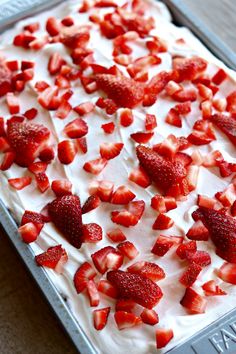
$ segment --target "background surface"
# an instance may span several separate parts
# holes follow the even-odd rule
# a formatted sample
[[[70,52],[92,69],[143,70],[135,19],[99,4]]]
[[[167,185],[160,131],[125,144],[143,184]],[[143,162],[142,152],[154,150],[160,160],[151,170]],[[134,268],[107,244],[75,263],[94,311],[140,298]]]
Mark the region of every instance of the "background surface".
[[[63,331],[60,325],[38,289],[36,284],[26,270],[15,251],[8,240],[2,229],[0,227],[0,354],[43,354],[47,353],[52,354],[73,354],[77,353],[67,336]],[[183,0],[189,7],[208,24],[211,29],[218,35],[236,52],[236,36],[235,32],[236,24],[236,1],[230,0]]]

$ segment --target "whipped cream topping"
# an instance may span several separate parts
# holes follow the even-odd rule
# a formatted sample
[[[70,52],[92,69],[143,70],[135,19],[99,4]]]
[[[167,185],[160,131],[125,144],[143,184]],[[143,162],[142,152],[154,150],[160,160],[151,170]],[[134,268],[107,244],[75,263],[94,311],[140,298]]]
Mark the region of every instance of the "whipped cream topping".
[[[72,164],[63,166],[56,158],[48,167],[47,172],[50,182],[55,179],[68,178],[73,184],[73,192],[79,196],[82,204],[88,197],[88,185],[93,180],[111,180],[117,187],[124,184],[134,192],[137,198],[145,201],[146,209],[139,224],[128,229],[120,227],[130,241],[134,243],[140,253],[134,261],[125,261],[121,269],[125,269],[134,262],[141,260],[155,262],[165,270],[166,278],[158,282],[164,295],[155,309],[159,315],[161,327],[174,329],[174,339],[162,350],[156,350],[155,331],[152,326],[142,325],[121,331],[118,330],[113,316],[115,301],[102,295],[99,308],[111,306],[111,313],[106,327],[101,331],[96,331],[93,326],[92,312],[87,297],[83,294],[77,294],[73,284],[73,277],[79,265],[86,261],[91,262],[91,254],[103,247],[112,244],[106,236],[106,231],[115,227],[110,218],[110,212],[120,208],[104,202],[100,207],[82,216],[84,223],[97,222],[103,229],[104,239],[96,244],[84,243],[79,250],[70,245],[51,223],[46,223],[36,242],[29,245],[36,255],[45,251],[48,247],[60,244],[66,249],[69,259],[61,275],[52,270],[45,269],[52,282],[66,300],[71,311],[99,353],[108,354],[128,353],[135,349],[136,354],[144,354],[164,353],[185,340],[235,307],[236,287],[223,282],[217,278],[215,270],[223,264],[223,260],[215,254],[215,248],[211,242],[198,242],[198,249],[207,250],[212,257],[212,264],[203,269],[194,285],[195,289],[201,293],[201,285],[208,280],[216,279],[222,289],[229,294],[224,297],[208,297],[206,314],[190,315],[179,303],[186,289],[177,281],[186,267],[175,255],[175,247],[162,258],[153,255],[150,251],[159,234],[184,236],[193,223],[191,215],[196,208],[197,193],[211,197],[218,191],[222,191],[229,184],[230,178],[221,178],[218,169],[200,167],[197,189],[190,194],[185,202],[178,202],[178,208],[167,213],[175,222],[174,228],[162,232],[151,230],[157,213],[150,207],[150,200],[158,191],[154,185],[144,189],[128,180],[128,176],[132,169],[139,164],[135,156],[135,144],[130,138],[130,134],[143,130],[146,113],[156,114],[158,125],[149,145],[159,143],[170,134],[177,136],[187,136],[191,131],[194,122],[201,117],[198,100],[192,104],[192,111],[183,121],[183,127],[179,129],[164,122],[170,108],[174,106],[175,102],[168,100],[161,94],[156,103],[150,107],[139,106],[133,109],[134,123],[126,128],[119,125],[120,108],[115,115],[108,116],[98,107],[84,118],[89,126],[89,132],[87,136],[88,152],[84,155],[78,153]],[[55,112],[43,109],[37,102],[37,93],[34,88],[35,81],[43,80],[53,84],[53,78],[48,74],[47,65],[50,55],[55,51],[60,53],[70,64],[74,65],[65,47],[59,43],[47,45],[41,50],[36,52],[19,48],[12,45],[12,40],[25,24],[37,21],[42,25],[40,31],[44,34],[45,20],[52,15],[59,19],[69,15],[79,24],[86,24],[88,20],[88,13],[78,13],[79,1],[69,1],[29,19],[21,21],[14,28],[2,34],[0,52],[10,60],[31,60],[35,62],[35,76],[20,95],[21,113],[34,106],[39,112],[34,122],[43,124],[51,130],[51,142],[56,148],[57,142],[67,139],[62,130],[66,124],[78,116],[72,111],[66,119],[62,120],[55,117]],[[223,83],[215,97],[226,97],[236,86],[235,81],[236,75],[212,55],[189,30],[172,25],[169,12],[161,2],[147,1],[149,6],[146,14],[155,17],[156,27],[150,33],[164,39],[168,46],[168,52],[159,54],[163,62],[149,69],[149,77],[163,70],[170,70],[172,64],[171,55],[175,54],[188,57],[198,55],[209,61],[207,72],[212,76],[221,66],[231,77]],[[22,176],[28,171],[14,164],[9,170],[2,172],[0,186],[1,198],[19,223],[25,209],[39,211],[56,196],[50,189],[41,195],[34,183],[20,191],[13,190],[8,184],[8,179]],[[124,148],[121,154],[109,162],[106,168],[97,176],[86,173],[82,168],[85,162],[99,157],[99,145],[104,142],[124,142]],[[111,41],[101,36],[98,25],[91,23],[92,27],[89,46],[94,52],[95,62],[108,67],[114,64],[112,57],[113,46]],[[227,161],[235,162],[235,149],[225,135],[215,128],[217,140],[206,146],[202,146],[198,149],[204,154],[214,150],[220,150]],[[86,94],[78,80],[72,83],[73,95],[70,102],[73,107],[88,100],[95,103],[100,94],[96,92],[90,95]],[[144,38],[132,45],[134,58],[147,55]],[[102,123],[114,121],[117,126],[113,135],[105,135],[101,128]],[[0,105],[0,116],[10,117],[4,97]],[[185,44],[175,42],[180,38],[184,38]],[[102,13],[110,10],[101,8]],[[190,153],[194,148],[185,151]],[[119,5],[125,1],[117,1]],[[118,67],[124,71],[124,67]]]

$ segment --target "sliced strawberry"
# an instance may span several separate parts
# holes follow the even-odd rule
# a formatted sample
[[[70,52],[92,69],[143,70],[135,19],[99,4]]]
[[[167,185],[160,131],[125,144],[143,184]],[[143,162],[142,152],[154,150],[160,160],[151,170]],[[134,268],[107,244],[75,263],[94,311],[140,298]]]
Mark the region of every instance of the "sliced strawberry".
[[[83,240],[84,242],[95,243],[101,240],[102,240],[102,229],[98,224],[94,223],[90,223],[88,224],[84,224],[83,227]]]
[[[188,170],[186,180],[187,184],[188,192],[187,194],[192,191],[196,189],[198,181],[199,171],[199,166],[194,165],[190,165],[188,168]]]
[[[50,183],[48,178],[45,172],[40,172],[42,173],[38,173],[35,175],[35,179],[37,184],[38,189],[43,193],[50,187]]]
[[[160,213],[156,219],[152,227],[155,230],[163,230],[171,228],[174,224],[174,222],[171,218],[164,214]]]
[[[4,155],[2,162],[0,166],[0,170],[4,171],[9,169],[12,165],[14,161],[15,157],[15,153],[13,152],[6,152]]]
[[[56,245],[58,246],[49,247],[47,251],[35,256],[35,260],[38,266],[42,266],[50,268],[55,269],[57,265],[61,259],[66,253],[65,249],[60,245]]]
[[[110,271],[107,275],[107,279],[117,288],[118,292],[119,298],[128,299],[132,300],[144,307],[151,309],[153,307],[158,303],[162,296],[162,291],[153,281],[138,274],[133,274],[119,270],[114,271]]]
[[[231,213],[234,218],[236,215],[236,200],[235,200],[231,207]]]
[[[140,186],[144,188],[147,188],[151,183],[151,182],[149,177],[141,166],[138,167],[132,170],[129,176],[129,180],[130,180]]]
[[[6,96],[6,98],[8,109],[11,115],[12,114],[18,114],[20,110],[20,105],[19,98],[12,93],[13,92],[8,92]]]
[[[39,155],[39,159],[42,161],[44,161],[48,163],[49,163],[53,160],[55,156],[54,149],[52,146],[46,146],[46,147],[42,149]]]
[[[225,262],[220,268],[218,271],[218,276],[225,282],[232,284],[236,284],[236,265],[234,264],[229,263]]]
[[[210,280],[202,285],[202,289],[204,290],[205,296],[218,296],[227,295],[227,293],[220,288],[216,283],[215,280]]]
[[[12,121],[8,121],[7,134],[8,140],[10,144],[16,155],[15,160],[17,164],[23,167],[29,166],[30,164],[34,162],[35,158],[39,155],[40,150],[47,141],[50,135],[50,133],[48,129],[42,125],[36,124],[30,124],[22,122]]]
[[[81,211],[80,200],[78,196],[72,195],[68,195],[66,196],[58,197],[48,204],[48,209],[49,215],[52,221],[59,230],[72,245],[77,248],[80,248],[82,241],[83,232],[82,231],[82,224]]]
[[[181,284],[185,286],[186,287],[191,287],[195,282],[202,269],[202,268],[199,264],[193,263],[191,263],[188,267],[187,269],[182,275],[179,280]]]
[[[55,195],[59,197],[65,195],[71,195],[72,193],[72,183],[68,180],[54,180],[51,185],[51,188],[55,194]]]
[[[76,145],[78,149],[78,151],[84,154],[86,154],[88,150],[87,144],[87,140],[86,137],[81,137],[83,138],[77,138],[76,141]]]
[[[133,115],[132,110],[131,110],[127,108],[123,110],[120,115],[120,123],[123,127],[127,127],[131,125],[133,123],[134,119]]]
[[[182,126],[182,121],[180,115],[174,110],[176,109],[171,108],[166,117],[165,122],[171,125],[181,128]]]
[[[98,284],[98,291],[102,293],[111,298],[116,299],[117,297],[117,290],[109,281],[105,280],[100,280],[100,282]],[[111,252],[110,254],[112,254]]]
[[[22,216],[21,225],[24,225],[28,223],[33,223],[36,227],[39,233],[43,227],[45,222],[45,219],[43,215],[39,213],[31,211],[26,210]]]
[[[207,241],[209,237],[209,233],[207,229],[204,225],[201,220],[197,220],[189,230],[186,235],[189,239],[199,241]]]
[[[67,140],[64,140],[58,144],[58,158],[62,164],[68,164],[72,163],[76,155],[76,148],[75,144],[71,141]]]
[[[99,206],[101,202],[99,197],[96,195],[91,195],[85,202],[82,208],[82,214],[84,214],[90,212],[90,211],[95,209]]]
[[[227,106],[227,102],[226,98],[217,98],[215,99],[214,99],[212,103],[214,108],[218,111],[220,112],[224,112],[225,111]]]
[[[30,120],[34,119],[37,115],[38,114],[38,110],[36,108],[32,108],[30,109],[26,111],[25,110],[24,116],[29,120]]]
[[[108,238],[114,242],[121,242],[126,240],[126,237],[124,233],[118,228],[114,229],[113,229],[107,232],[107,236],[110,237]]]
[[[64,60],[58,52],[55,52],[50,56],[48,64],[48,70],[51,75],[55,75],[55,74],[59,73],[62,66],[65,62]]]
[[[59,34],[60,30],[60,25],[56,18],[54,17],[49,17],[47,20],[46,25],[46,29],[48,33],[52,36],[57,36]]]
[[[187,287],[184,296],[180,302],[181,305],[187,309],[193,314],[196,314],[205,313],[207,302],[205,298],[197,293],[196,291],[191,288]]]
[[[182,115],[186,115],[191,112],[191,101],[186,101],[188,102],[185,102],[175,105],[174,109],[178,114]]]
[[[93,280],[88,280],[86,287],[88,296],[89,297],[90,305],[91,307],[95,307],[99,305],[100,300],[100,296],[95,283]]]
[[[124,257],[123,258],[123,254],[119,252],[112,252],[107,255],[106,262],[107,268],[110,270],[116,270],[120,268],[122,266]]]
[[[95,105],[91,102],[84,102],[73,108],[73,110],[77,113],[82,116],[86,114],[90,113],[95,109]]]
[[[5,63],[7,67],[10,71],[18,71],[19,69],[19,64],[17,60],[11,60],[13,61],[8,61]]]
[[[107,98],[105,99],[100,97],[95,104],[99,107],[105,110],[108,115],[110,115],[115,114],[118,109],[118,107],[114,101],[114,100]]]
[[[114,158],[118,156],[123,148],[124,144],[122,143],[102,143],[100,146],[100,153],[101,157],[106,159],[109,160]]]
[[[179,76],[179,80],[180,82],[186,80],[187,80],[191,81],[195,79],[206,70],[207,66],[207,62],[203,59],[199,57],[186,58],[178,57],[173,60],[173,68],[178,72]]]
[[[100,330],[104,329],[107,323],[108,318],[110,311],[110,307],[105,307],[107,308],[104,308],[96,310],[93,311],[93,315],[94,327],[96,330]]]
[[[236,120],[229,116],[227,116],[223,114],[214,114],[211,118],[213,123],[225,134],[227,135],[227,136],[234,145],[236,146]]]
[[[10,91],[12,91],[12,74],[11,70],[7,67],[6,63],[2,60],[0,62],[0,97],[4,96],[4,95]]]
[[[141,318],[134,315],[134,314],[123,311],[117,311],[114,316],[118,329],[120,330],[133,327],[141,324],[142,322]]]
[[[96,275],[97,274],[92,266],[87,262],[85,262],[78,268],[74,276],[74,283],[77,293],[79,293],[83,291],[86,287],[87,281],[93,279]]]
[[[52,109],[54,110],[57,109],[60,103],[60,101],[56,101],[56,105],[53,105],[53,100],[58,98],[57,93],[58,95],[58,87],[56,86],[49,86],[40,93],[38,97],[38,101],[40,105],[44,108],[49,110]]]
[[[106,134],[112,134],[114,132],[115,128],[115,124],[113,122],[109,122],[111,123],[108,123],[101,125],[101,127],[104,131]]]
[[[146,88],[146,94],[145,99],[143,103],[144,106],[150,106],[154,104],[156,102],[157,96],[164,89],[170,80],[171,81],[173,78],[173,72],[169,72],[163,71],[152,77]]]
[[[215,199],[205,196],[201,195],[198,195],[198,199],[197,203],[199,207],[200,206],[208,208],[214,209],[215,206],[217,202]]]
[[[153,137],[154,133],[152,132],[136,132],[138,133],[134,133],[129,136],[136,142],[140,144],[145,144]]]
[[[163,235],[159,235],[159,236],[156,241],[151,251],[154,254],[161,257],[165,255],[174,244],[175,243],[173,239],[172,241],[172,237],[167,236]]]
[[[127,204],[131,201],[137,196],[125,186],[119,186],[113,193],[110,202],[113,204]]]
[[[158,328],[156,331],[156,345],[157,349],[165,347],[171,340],[174,336],[173,330],[171,329]]]
[[[146,114],[145,123],[145,129],[148,131],[153,130],[157,127],[157,123],[156,116],[153,114]]]
[[[19,227],[18,232],[19,232],[21,236],[23,241],[26,243],[30,243],[36,241],[37,238],[39,234],[39,232],[37,228],[32,222],[29,222]]]
[[[177,204],[175,198],[169,196],[165,196],[167,197],[164,197],[165,205],[167,211],[172,210],[176,208],[177,208]]]
[[[233,184],[229,184],[228,187],[221,192],[216,193],[215,197],[221,202],[223,206],[228,207],[229,207],[232,205],[236,198],[236,190]]]
[[[122,225],[126,227],[135,226],[139,221],[142,216],[143,213],[145,208],[145,204],[144,201],[140,200],[141,201],[134,201],[129,203],[127,207],[127,210],[118,211],[114,211],[111,213],[111,217],[112,221],[118,224]]]
[[[232,113],[236,112],[236,91],[234,91],[231,93],[226,97],[227,101],[227,105],[226,110]]]
[[[105,92],[111,100],[112,98],[118,106],[123,107],[132,108],[138,104],[143,98],[144,94],[144,90],[143,85],[130,78],[123,76],[118,76],[107,74],[96,74],[96,81],[98,88]]]
[[[197,91],[194,89],[185,89],[187,90],[183,90],[175,92],[172,96],[173,99],[178,102],[183,102],[192,101],[190,102],[196,101],[197,97]]]
[[[134,245],[134,244],[129,241],[125,241],[121,243],[120,242],[117,247],[120,252],[126,257],[132,260],[138,256],[139,252]]]
[[[98,186],[97,193],[98,197],[104,202],[110,202],[112,196],[114,185],[112,182],[107,181],[103,180],[104,181],[100,181]]]
[[[56,113],[56,117],[60,119],[65,119],[69,114],[72,108],[71,104],[67,101],[66,100],[62,100],[60,104],[55,108],[57,109]],[[68,130],[67,136],[72,135],[73,137],[77,135],[81,134],[81,130],[83,130],[83,127],[79,124],[74,123],[76,122],[72,122],[67,125],[71,124],[69,128],[68,127],[68,126],[65,127],[65,131]],[[79,135],[78,137],[80,137]]]
[[[21,190],[27,186],[31,184],[32,180],[32,178],[28,176],[26,176],[24,177],[8,179],[8,183],[9,183],[11,187],[17,190]]]
[[[107,255],[112,252],[117,252],[115,248],[111,246],[107,246],[97,251],[91,255],[93,262],[98,271],[102,274],[104,274],[107,270]]]
[[[126,299],[118,299],[116,303],[116,305],[115,310],[118,311],[123,311],[127,312],[132,313],[136,305],[134,301]]]
[[[180,259],[186,259],[187,255],[187,252],[196,252],[197,248],[197,246],[196,241],[192,241],[182,244],[179,245],[176,251],[176,253]]]
[[[201,97],[205,100],[211,100],[213,96],[212,90],[206,86],[200,83],[198,85],[197,83],[198,92]]]
[[[159,322],[159,318],[157,313],[152,309],[153,310],[149,309],[144,309],[141,314],[140,316],[143,322],[146,324],[152,325],[152,326],[158,323]]]
[[[178,144],[178,139],[172,134],[170,134],[167,138],[163,140],[160,144],[156,145],[153,146],[154,151],[155,151],[159,154],[165,157],[167,157],[171,159],[174,157],[179,147]]]
[[[226,73],[223,69],[219,69],[212,78],[212,80],[211,78],[212,82],[216,85],[220,85],[227,77],[227,74]]]
[[[108,162],[109,161],[104,158],[100,158],[93,160],[89,161],[84,164],[83,168],[86,172],[97,175],[105,168]]]
[[[163,269],[157,265],[157,264],[145,261],[138,261],[127,268],[128,271],[132,273],[139,274],[140,274],[152,280],[153,281],[157,281],[165,278],[165,273]]]
[[[160,213],[164,213],[168,210],[166,210],[165,199],[164,197],[158,194],[153,197],[152,196],[151,202],[151,206],[152,208]]]
[[[65,134],[70,138],[74,139],[83,137],[84,136],[88,133],[88,128],[87,124],[83,119],[79,118],[76,119],[66,125],[64,129]]]

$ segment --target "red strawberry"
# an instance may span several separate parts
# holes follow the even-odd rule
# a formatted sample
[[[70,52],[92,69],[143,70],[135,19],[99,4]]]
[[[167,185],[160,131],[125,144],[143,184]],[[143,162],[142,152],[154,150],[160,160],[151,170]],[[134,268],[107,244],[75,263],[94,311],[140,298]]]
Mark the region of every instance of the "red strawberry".
[[[114,247],[110,246],[107,246],[97,251],[91,255],[93,262],[98,271],[102,274],[104,274],[107,270],[107,255],[112,252],[117,253],[117,251]]]
[[[165,190],[172,186],[173,184],[177,183],[183,179],[186,175],[186,171],[183,165],[179,162],[172,162],[165,159],[157,153],[151,149],[145,146],[139,145],[136,150],[137,156],[141,165],[147,173],[153,182],[157,184],[157,186]]]
[[[111,123],[108,123],[101,125],[101,127],[104,131],[106,134],[111,134],[113,133],[115,128],[115,124],[113,122],[109,122]]]
[[[204,313],[206,308],[207,302],[205,298],[197,293],[196,291],[189,287],[187,287],[184,296],[180,302],[181,305],[189,310],[191,313],[196,314]]]
[[[177,249],[176,252],[176,253],[180,259],[186,259],[187,255],[187,252],[191,251],[192,252],[196,252],[197,248],[197,246],[196,241],[191,241],[184,244],[180,244]]]
[[[212,122],[224,133],[225,133],[232,143],[236,146],[236,120],[233,118],[229,116],[223,115],[225,114],[214,114],[211,118]]]
[[[226,73],[223,69],[219,69],[212,78],[211,80],[215,85],[219,85],[227,78],[227,74]]]
[[[160,213],[164,213],[168,210],[166,210],[165,199],[164,197],[158,194],[153,197],[152,196],[151,203],[151,207],[155,210],[156,210]]]
[[[229,263],[225,262],[220,268],[218,271],[218,276],[224,281],[231,284],[236,284],[236,265],[234,264]]]
[[[46,25],[46,29],[48,33],[52,36],[57,36],[59,34],[60,30],[60,24],[55,17],[49,17],[47,20]]]
[[[127,312],[132,313],[136,305],[134,301],[125,299],[118,299],[116,303],[116,305],[115,310],[118,311],[123,311]]]
[[[16,155],[15,162],[19,165],[23,167],[29,166],[35,159],[39,154],[44,145],[47,141],[50,135],[50,133],[48,129],[42,125],[36,124],[30,124],[22,122],[12,121],[8,121],[7,134],[8,140],[10,144]]]
[[[152,326],[158,323],[159,322],[159,318],[157,313],[152,309],[153,310],[149,309],[144,309],[141,314],[140,316],[143,322],[146,324],[152,325]]]
[[[96,330],[102,330],[106,325],[107,321],[110,311],[110,307],[105,307],[107,308],[98,309],[93,311],[93,315],[94,327]]]
[[[129,176],[129,180],[130,180],[135,183],[141,187],[146,188],[151,184],[150,178],[149,177],[141,166],[132,170]]]
[[[199,207],[204,207],[214,209],[215,206],[217,202],[215,199],[205,196],[201,195],[198,195],[198,199],[197,203]]]
[[[111,182],[103,180],[104,181],[100,181],[98,186],[97,193],[98,197],[104,202],[110,202],[111,197],[113,192],[114,184]]]
[[[234,218],[236,215],[236,200],[235,200],[231,207],[231,213]]]
[[[119,186],[113,193],[110,202],[113,204],[127,204],[133,200],[136,196],[136,195],[125,186]]]
[[[108,238],[114,242],[121,242],[126,240],[126,237],[122,231],[118,228],[114,229],[113,229],[107,232],[107,236],[110,237]]]
[[[145,208],[145,204],[144,201],[140,200],[141,201],[134,201],[129,203],[127,207],[127,210],[117,211],[113,211],[111,214],[112,221],[116,223],[127,227],[134,226],[139,222],[140,218],[141,218]]]
[[[169,217],[165,214],[159,214],[154,223],[152,227],[155,230],[163,230],[171,228],[174,224],[174,221]]]
[[[64,140],[58,144],[58,158],[62,164],[70,164],[74,159],[76,155],[76,148],[75,144],[71,141],[67,140]]]
[[[157,349],[165,347],[170,341],[174,336],[173,330],[171,329],[158,328],[156,331],[156,345]]]
[[[15,96],[12,92],[8,92],[6,96],[6,99],[9,112],[13,115],[14,114],[18,114],[20,110],[20,104],[18,96]]]
[[[76,141],[76,145],[78,149],[78,151],[84,154],[86,154],[88,150],[87,144],[87,140],[86,137],[81,137],[83,138],[77,138]]]
[[[3,60],[0,60],[0,97],[3,96],[10,91],[12,91],[12,73],[9,69],[6,64]]]
[[[108,162],[109,161],[104,158],[100,158],[93,160],[89,161],[84,164],[83,168],[86,172],[97,175],[105,168]]]
[[[84,136],[88,133],[88,128],[87,124],[83,119],[79,118],[76,119],[66,125],[64,129],[65,134],[70,138],[74,139],[76,138],[80,138]]]
[[[149,131],[150,130],[152,130],[156,128],[157,126],[156,116],[152,114],[146,114],[145,123],[145,129]]]
[[[105,280],[100,280],[100,282],[98,284],[98,291],[107,296],[114,299],[117,299],[117,290],[109,281]],[[112,254],[111,252],[109,255]]]
[[[119,270],[111,271],[107,273],[107,279],[117,288],[118,292],[120,298],[126,299],[130,299],[134,301],[142,306],[150,309],[158,303],[162,296],[162,291],[153,281],[138,274],[134,274],[126,272]]]
[[[96,195],[91,195],[85,202],[82,208],[82,214],[84,214],[90,212],[90,211],[95,209],[99,206],[101,202],[99,197]]]
[[[179,82],[186,80],[192,81],[192,80],[196,79],[199,75],[203,73],[207,67],[207,62],[203,59],[199,57],[186,58],[178,57],[173,60],[173,68],[178,72],[179,76]]]
[[[133,115],[132,110],[131,110],[127,108],[123,110],[120,115],[120,123],[123,127],[127,127],[131,125],[132,124],[134,119]]]
[[[120,252],[112,252],[108,254],[106,260],[106,265],[108,269],[112,270],[116,270],[120,268],[122,266],[124,258],[123,254]]]
[[[69,114],[72,108],[71,104],[67,101],[66,100],[62,100],[60,104],[55,107],[56,109],[56,117],[60,119],[65,119]],[[81,128],[80,124],[76,124],[77,119],[73,122],[69,123],[65,128],[66,129],[68,129],[69,133],[67,134],[68,136],[71,135],[77,137],[81,137],[76,135],[82,135],[84,127],[82,126]],[[69,124],[71,124],[70,128],[69,126],[68,128]],[[67,85],[66,87],[68,87]],[[81,132],[82,129],[82,133]],[[59,84],[58,85],[59,87]]]
[[[95,105],[91,102],[84,102],[73,108],[74,111],[80,115],[84,115],[90,113],[95,109]]]
[[[68,180],[54,180],[51,185],[51,187],[56,196],[59,197],[65,195],[71,195],[72,193],[72,183]]]
[[[140,144],[145,144],[153,137],[154,133],[152,132],[136,132],[138,133],[134,133],[129,136],[136,142]]]
[[[89,298],[90,304],[91,307],[95,307],[99,305],[100,300],[100,296],[98,292],[97,287],[94,281],[92,280],[88,280],[86,287],[87,291],[87,294]]]
[[[186,235],[189,239],[199,241],[207,241],[209,237],[209,232],[200,219],[193,224],[193,225],[188,231]]]
[[[183,102],[192,101],[190,102],[196,101],[197,97],[197,91],[194,89],[185,89],[187,90],[183,90],[175,92],[172,96],[173,99],[178,102]]]
[[[109,160],[114,158],[118,156],[120,153],[124,145],[123,143],[102,143],[100,146],[100,153],[101,157],[106,159]]]
[[[79,293],[83,291],[86,287],[88,280],[90,280],[94,278],[97,274],[91,265],[87,262],[85,262],[78,268],[74,276],[74,283],[77,293]]]
[[[215,280],[210,280],[202,285],[202,289],[204,290],[205,296],[216,296],[227,295],[227,293],[220,288],[216,283]]]
[[[59,230],[74,247],[79,248],[81,247],[82,239],[83,235],[82,226],[81,209],[79,196],[71,195],[66,196],[58,197],[48,205],[48,209],[49,215],[52,221]]]
[[[90,223],[88,224],[84,224],[83,227],[83,242],[95,243],[101,240],[102,240],[102,229],[98,224],[94,223]]]
[[[37,238],[39,234],[39,232],[37,228],[32,222],[29,222],[19,227],[18,232],[19,232],[21,236],[23,241],[26,243],[30,243],[36,241]]]
[[[137,257],[139,253],[134,244],[129,241],[125,241],[121,243],[117,246],[118,249],[123,255],[132,260],[133,259]]]
[[[156,241],[151,251],[154,254],[161,257],[162,256],[164,256],[174,244],[175,243],[173,239],[172,241],[172,237],[163,235],[159,235],[159,236]]]
[[[55,74],[59,73],[62,66],[65,62],[64,60],[58,52],[54,52],[50,57],[49,59],[48,66],[48,70],[51,75],[55,75]]]
[[[67,256],[65,249],[60,245],[56,245],[58,246],[49,247],[47,251],[40,254],[35,257],[35,260],[38,266],[44,266],[50,268],[55,269],[59,262],[62,258],[67,258],[64,256]]]
[[[44,162],[35,162],[28,166],[29,171],[33,173],[34,174],[45,172],[48,166],[48,164]]]
[[[195,211],[192,215],[195,220],[201,220],[206,228],[208,229],[211,238],[217,249],[217,253],[224,259],[233,263],[236,262],[236,246],[235,242],[236,236],[236,220],[232,217],[221,210],[217,210],[209,209],[202,207]]]
[[[236,91],[233,91],[232,93],[228,95],[226,99],[227,99],[227,105],[226,110],[232,113],[236,112]]]
[[[138,104],[142,101],[144,94],[144,90],[143,85],[130,78],[123,76],[118,76],[107,74],[97,74],[95,78],[96,78],[96,82],[99,89],[100,89],[106,93],[110,99],[113,99],[118,106],[132,108]]]
[[[17,178],[8,179],[8,183],[12,186],[11,187],[17,190],[21,190],[27,186],[31,184],[32,180],[32,178],[28,176],[25,177]]]
[[[35,212],[26,210],[22,216],[21,225],[24,225],[28,223],[33,223],[36,227],[39,233],[43,227],[45,222],[45,218],[42,214]]]
[[[138,261],[127,268],[128,271],[132,273],[139,274],[140,274],[152,280],[153,281],[157,281],[165,278],[165,273],[163,269],[157,265],[157,264],[145,261]]]
[[[186,287],[190,287],[193,285],[202,269],[203,268],[199,265],[195,263],[191,263],[188,268],[182,275],[179,280],[181,284],[185,286]]]
[[[186,254],[186,258],[190,263],[194,263],[199,265],[202,267],[204,267],[210,264],[211,264],[211,258],[208,252],[204,251],[187,251]]]
[[[37,173],[35,176],[36,181],[38,188],[41,192],[42,193],[43,193],[50,187],[50,183],[48,178],[45,172],[40,172],[42,173]]]
[[[118,329],[121,330],[126,328],[130,328],[135,326],[141,324],[142,322],[141,318],[134,315],[134,314],[123,311],[117,311],[114,316]]]

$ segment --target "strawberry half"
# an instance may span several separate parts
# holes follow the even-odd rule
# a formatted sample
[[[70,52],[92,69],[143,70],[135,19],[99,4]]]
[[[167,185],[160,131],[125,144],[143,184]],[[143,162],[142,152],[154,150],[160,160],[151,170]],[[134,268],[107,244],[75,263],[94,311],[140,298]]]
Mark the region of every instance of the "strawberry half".
[[[80,200],[78,196],[72,195],[68,195],[56,198],[55,200],[48,204],[48,209],[49,215],[52,221],[59,230],[72,245],[77,248],[80,248],[81,246],[83,234],[82,227],[82,222]]]
[[[100,146],[100,153],[101,157],[106,159],[109,160],[114,158],[118,156],[120,153],[124,145],[123,143],[102,143]]]
[[[133,314],[128,312],[122,311],[117,311],[114,316],[118,329],[120,330],[133,327],[141,324],[142,322],[141,318],[136,316]]]
[[[118,292],[119,298],[132,300],[144,307],[150,309],[154,307],[159,301],[163,295],[161,289],[151,280],[141,275],[122,271],[120,270],[114,270],[116,271],[111,271],[107,273],[107,279],[117,288]]]
[[[49,247],[47,251],[40,254],[35,257],[35,260],[38,266],[44,266],[50,268],[55,269],[62,257],[68,259],[65,249],[60,245],[56,245],[58,246]]]
[[[143,85],[130,78],[123,76],[117,76],[109,74],[97,74],[95,77],[98,88],[105,92],[109,98],[114,100],[114,101],[119,107],[123,107],[132,108],[141,102],[144,96],[144,89]]]
[[[154,263],[145,261],[138,261],[127,268],[128,271],[135,274],[140,274],[152,280],[153,281],[157,281],[165,278],[165,273],[163,269],[161,267]]]
[[[15,162],[22,167],[26,167],[33,163],[36,157],[39,155],[40,151],[44,146],[49,138],[50,134],[49,130],[45,126],[37,124],[31,124],[22,122],[12,121],[8,121],[7,132],[7,137],[10,144],[15,153]]]
[[[83,291],[86,288],[88,280],[90,280],[94,278],[97,274],[93,267],[87,262],[85,262],[78,268],[74,276],[74,283],[77,293],[79,293]]]
[[[95,310],[94,309],[93,314],[94,328],[97,330],[102,330],[106,325],[107,321],[110,311],[110,307],[106,307],[106,308]]]
[[[186,171],[183,165],[179,162],[172,162],[167,160],[161,156],[156,152],[149,148],[141,145],[139,145],[136,149],[137,156],[141,165],[154,183],[159,187],[166,190],[183,179],[186,175]]]
[[[212,121],[223,133],[227,135],[227,136],[234,145],[236,146],[236,120],[230,116],[227,116],[223,114],[214,114],[211,118]]]
[[[199,294],[194,290],[192,288],[188,287],[186,290],[184,295],[180,303],[183,307],[187,308],[190,312],[194,314],[198,314],[205,313],[207,302],[205,298]]]

